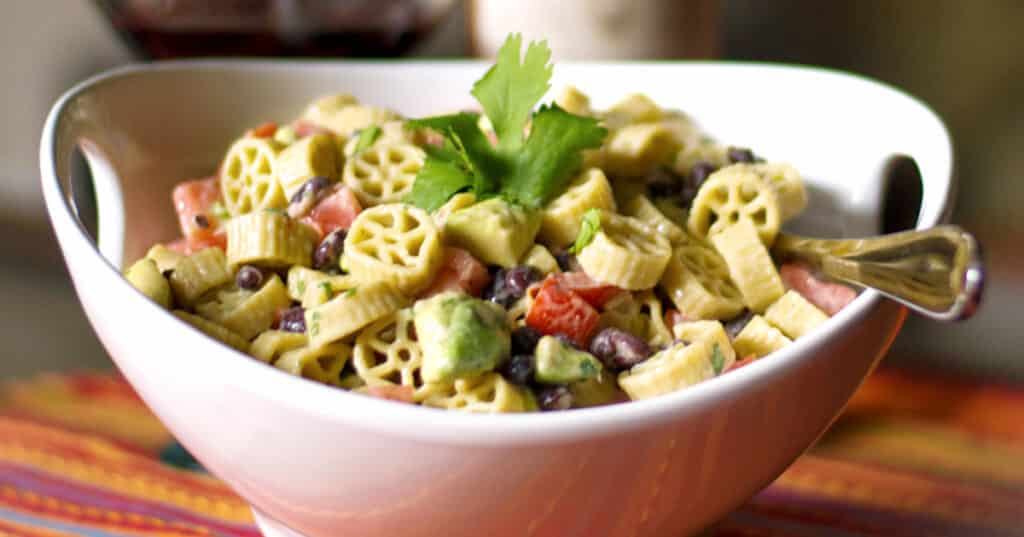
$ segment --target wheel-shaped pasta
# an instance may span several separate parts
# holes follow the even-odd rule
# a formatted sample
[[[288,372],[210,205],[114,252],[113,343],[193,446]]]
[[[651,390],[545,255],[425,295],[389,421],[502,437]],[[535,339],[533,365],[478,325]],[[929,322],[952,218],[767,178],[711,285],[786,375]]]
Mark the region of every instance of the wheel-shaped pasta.
[[[609,211],[616,211],[616,203],[611,185],[603,172],[595,167],[582,172],[570,182],[565,192],[549,202],[541,213],[541,225],[537,240],[553,249],[559,249],[573,242],[576,238],[580,228],[581,218],[586,211],[593,208]]]
[[[334,135],[321,133],[306,137],[290,145],[279,153],[276,163],[275,172],[287,199],[291,199],[307,180],[315,176],[322,176],[332,180],[337,179],[340,168],[340,157]]]
[[[287,200],[277,176],[276,165],[280,146],[270,139],[246,137],[237,141],[230,147],[221,168],[220,181],[222,197],[226,209],[233,216],[269,209],[282,208],[287,205]]]
[[[243,353],[247,352],[249,347],[249,342],[244,338],[221,325],[198,316],[181,310],[174,310],[173,314],[181,320],[189,324],[201,332],[210,337]]]
[[[715,251],[697,244],[691,244],[676,248],[661,280],[660,285],[681,313],[690,319],[730,319],[743,310],[744,305],[741,294],[731,282],[728,268],[725,262]]]
[[[756,313],[760,313],[785,293],[785,288],[768,251],[762,243],[753,224],[747,220],[740,220],[710,237],[715,248],[725,261],[731,278],[740,292],[747,307]]]
[[[217,293],[213,300],[196,305],[196,312],[203,317],[222,325],[248,340],[271,327],[278,312],[288,307],[291,301],[286,288],[275,273],[258,291],[239,289],[224,290]]]
[[[828,320],[828,315],[823,312],[794,290],[790,290],[768,307],[764,314],[765,320],[778,328],[788,337],[792,339],[797,339],[803,336]]]
[[[746,167],[755,172],[770,185],[774,188],[778,199],[780,214],[780,219],[784,222],[799,215],[806,207],[808,202],[808,196],[804,182],[798,170],[789,164],[779,163],[755,163],[753,164],[737,164],[736,166]]]
[[[393,111],[373,106],[359,105],[357,99],[350,95],[344,94],[338,94],[319,98],[308,106],[302,115],[302,119],[320,127],[328,129],[347,138],[351,136],[355,131],[374,125],[380,125],[386,122],[397,120],[401,117]]]
[[[649,289],[656,285],[662,275],[671,256],[671,249],[667,239],[657,233],[649,226],[637,219],[602,211],[600,229],[589,244],[578,253],[577,259],[584,271],[594,279],[630,290],[638,290]]]
[[[342,370],[352,354],[351,346],[338,342],[324,345],[310,345],[282,353],[280,357],[273,365],[277,368],[297,376],[336,386],[340,386]]]
[[[342,180],[355,194],[364,207],[399,202],[409,193],[417,174],[422,167],[425,157],[423,150],[411,144],[405,143],[394,143],[390,144],[376,144],[363,152],[348,159],[342,173]]]
[[[645,195],[640,194],[627,201],[622,208],[622,213],[642,221],[652,227],[658,233],[667,238],[670,244],[674,246],[687,243],[689,240],[684,230],[665,215]]]
[[[422,404],[426,406],[470,412],[486,413],[522,412],[530,410],[530,406],[527,395],[519,388],[507,381],[499,373],[487,373],[475,377],[455,379],[453,386],[453,393],[430,395],[423,400]]]
[[[361,212],[350,228],[344,244],[343,262],[351,275],[360,282],[386,281],[391,283],[407,295],[413,296],[429,284],[443,261],[443,250],[439,232],[432,218],[423,210],[404,204],[388,204],[377,206]]]
[[[732,342],[736,353],[743,358],[750,356],[762,357],[784,347],[793,342],[759,315],[754,315]]]
[[[425,383],[422,379],[420,372],[422,365],[422,351],[416,336],[411,308],[405,308],[385,317],[371,324],[361,331],[356,340],[353,351],[353,367],[366,386],[385,385],[398,385],[410,387],[413,391],[413,400],[419,402],[429,397],[442,397],[454,395],[454,387],[449,383]]]
[[[690,210],[688,221],[689,232],[701,240],[705,240],[741,220],[750,222],[755,227],[762,242],[770,247],[779,231],[780,223],[780,214],[778,200],[773,188],[757,174],[743,168],[727,167],[712,173],[698,191]]]
[[[713,351],[712,344],[706,341],[698,341],[688,345],[678,344],[657,353],[645,361],[620,374],[618,378],[620,387],[634,400],[644,399],[670,393],[699,383],[716,375],[711,361]]]
[[[406,305],[407,299],[389,283],[382,281],[362,285],[353,291],[339,294],[321,305],[305,310],[306,332],[311,346],[317,346],[342,339],[354,333],[365,326],[398,310]]]

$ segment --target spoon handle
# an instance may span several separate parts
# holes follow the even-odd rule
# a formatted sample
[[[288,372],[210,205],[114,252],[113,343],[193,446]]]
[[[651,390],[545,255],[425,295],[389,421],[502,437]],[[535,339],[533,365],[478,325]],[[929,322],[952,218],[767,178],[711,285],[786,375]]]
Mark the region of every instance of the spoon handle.
[[[780,234],[773,247],[773,252],[782,260],[797,259],[808,263],[829,278],[877,290],[881,294],[933,319],[945,321],[966,319],[974,313],[980,303],[984,280],[984,265],[978,243],[971,234],[956,226],[945,225],[923,230],[909,231],[862,239],[819,239]]]

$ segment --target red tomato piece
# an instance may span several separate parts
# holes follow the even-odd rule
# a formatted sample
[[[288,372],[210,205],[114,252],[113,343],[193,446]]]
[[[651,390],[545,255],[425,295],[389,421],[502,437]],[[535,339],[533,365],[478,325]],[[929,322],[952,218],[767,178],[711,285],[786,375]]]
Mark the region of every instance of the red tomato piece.
[[[313,208],[308,215],[299,220],[319,231],[321,238],[338,229],[348,229],[362,209],[361,205],[351,189],[343,186],[335,186],[333,193],[328,195]]]
[[[272,138],[278,129],[278,124],[274,122],[266,122],[247,132],[248,136],[259,138]]]
[[[414,397],[414,390],[411,386],[397,385],[376,385],[366,387],[366,393],[371,396],[389,400],[412,404],[415,402]]]
[[[219,183],[217,176],[203,179],[187,181],[177,184],[172,193],[174,208],[177,213],[182,234],[185,238],[198,237],[207,237],[215,233],[219,223],[217,219],[210,211],[211,206],[222,198]]]
[[[781,266],[780,271],[781,278],[787,287],[796,291],[809,301],[831,316],[837,313],[857,296],[857,291],[843,284],[825,281],[817,278],[808,266],[800,263],[786,263]]]
[[[664,321],[670,330],[677,324],[683,322],[690,321],[690,318],[678,310],[674,309],[668,309],[664,315]]]
[[[757,356],[752,354],[745,357],[741,359],[736,361],[727,368],[723,373],[723,374],[740,368],[750,364],[757,360]]]
[[[327,134],[333,134],[333,131],[306,121],[300,120],[296,120],[290,125],[295,132],[298,138],[302,138],[322,133]]]
[[[425,298],[446,291],[461,291],[472,296],[479,296],[491,279],[487,268],[468,252],[462,249],[446,246],[444,260],[440,269],[432,283],[420,296]]]
[[[588,276],[585,272],[579,271],[559,273],[554,276],[561,286],[574,292],[596,308],[601,308],[603,305],[623,291],[622,289],[612,285],[599,282]]]
[[[207,235],[188,238],[188,246],[189,254],[211,247],[216,247],[226,251],[227,240],[227,236],[225,232],[218,232]]]
[[[557,279],[552,276],[546,279],[540,288],[527,314],[526,324],[546,335],[565,334],[582,348],[586,348],[593,333],[598,325],[599,312],[577,293],[564,287],[558,283]]]
[[[164,245],[169,249],[175,252],[185,255],[189,255],[190,253],[187,240],[184,238],[179,238]]]

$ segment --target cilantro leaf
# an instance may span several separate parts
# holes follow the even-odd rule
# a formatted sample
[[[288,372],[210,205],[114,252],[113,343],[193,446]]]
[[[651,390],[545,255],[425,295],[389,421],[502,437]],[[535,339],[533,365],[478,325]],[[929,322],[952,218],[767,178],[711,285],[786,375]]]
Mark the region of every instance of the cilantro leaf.
[[[407,121],[407,125],[411,128],[427,128],[432,129],[442,134],[448,142],[453,142],[456,137],[460,140],[467,157],[481,172],[493,176],[500,176],[502,172],[502,163],[485,135],[478,127],[479,115],[472,113],[463,112],[454,114]]]
[[[521,61],[520,57],[523,39],[521,34],[511,34],[498,52],[496,62],[479,81],[475,83],[471,92],[481,105],[485,113],[490,120],[499,139],[499,150],[505,152],[517,150],[523,144],[524,128],[535,105],[549,89],[553,67],[549,64],[551,52],[545,41],[530,43]]]
[[[584,248],[591,243],[595,236],[601,229],[601,217],[600,210],[596,208],[591,208],[586,211],[581,219],[580,229],[573,245],[568,249],[569,253],[577,254]]]
[[[376,125],[371,125],[360,131],[354,150],[354,154],[358,155],[367,149],[369,149],[380,136],[382,132],[381,128]]]
[[[358,287],[352,287],[344,292],[342,296],[346,298],[353,296],[357,293]]]
[[[554,105],[541,107],[534,117],[530,135],[515,160],[515,165],[511,173],[504,178],[502,190],[507,199],[530,208],[539,208],[564,189],[572,173],[578,169],[582,161],[581,150],[599,148],[608,131],[600,126],[597,119],[577,116]]]
[[[712,350],[711,361],[712,366],[715,374],[717,375],[721,373],[724,367],[725,363],[725,358],[722,352],[719,347],[719,343],[715,343]]]
[[[430,212],[437,210],[453,196],[457,193],[470,188],[473,184],[473,179],[470,173],[455,162],[433,157],[428,157],[417,175],[411,191],[404,199],[404,201]]]

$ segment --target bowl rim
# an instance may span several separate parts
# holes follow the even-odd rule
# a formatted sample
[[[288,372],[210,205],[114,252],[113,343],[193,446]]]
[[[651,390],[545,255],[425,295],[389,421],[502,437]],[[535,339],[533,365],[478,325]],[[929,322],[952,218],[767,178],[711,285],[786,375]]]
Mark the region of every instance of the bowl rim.
[[[100,285],[119,285],[147,302],[152,311],[170,321],[159,328],[195,348],[204,348],[211,359],[232,370],[232,375],[224,380],[264,398],[305,413],[313,413],[330,422],[347,423],[366,430],[433,441],[478,445],[507,445],[511,437],[527,443],[545,443],[586,436],[610,435],[665,422],[673,417],[704,409],[791,371],[840,334],[840,329],[860,322],[876,308],[882,298],[876,291],[863,290],[855,300],[815,331],[774,353],[770,360],[758,360],[732,373],[666,395],[638,401],[551,413],[475,414],[397,403],[352,392],[287,374],[202,334],[128,285],[117,268],[107,262],[76,216],[67,199],[58,172],[58,137],[69,106],[82,96],[107,83],[152,72],[243,69],[255,71],[326,66],[339,69],[386,64],[396,69],[405,66],[453,66],[483,69],[490,63],[478,60],[444,59],[324,60],[208,59],[200,60],[176,60],[124,66],[105,71],[72,87],[55,102],[44,124],[40,147],[41,178],[50,220],[55,227],[71,226],[69,236],[80,250],[89,251],[103,268]],[[587,68],[711,66],[726,69],[753,69],[792,73],[807,73],[864,84],[893,94],[932,117],[944,142],[949,164],[941,175],[946,181],[923,181],[924,192],[939,188],[938,206],[929,215],[922,212],[915,229],[930,228],[949,216],[954,188],[952,143],[946,126],[929,106],[903,91],[868,77],[833,69],[790,64],[737,61],[656,61],[558,62]]]

